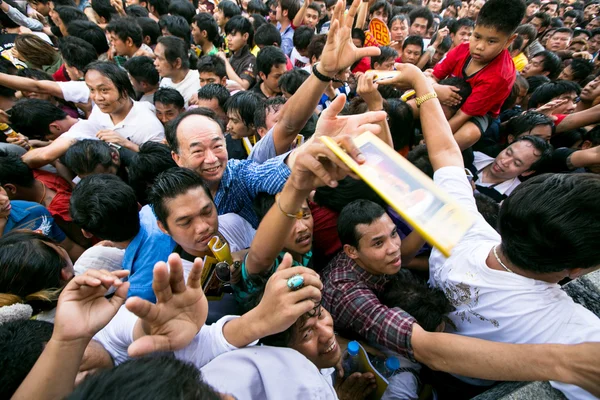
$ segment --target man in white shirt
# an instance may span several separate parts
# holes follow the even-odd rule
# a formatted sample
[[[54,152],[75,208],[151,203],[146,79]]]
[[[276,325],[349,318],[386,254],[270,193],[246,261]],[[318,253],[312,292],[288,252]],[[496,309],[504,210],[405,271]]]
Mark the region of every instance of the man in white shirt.
[[[160,87],[169,87],[178,90],[184,98],[186,107],[188,106],[190,98],[200,90],[200,79],[198,71],[190,69],[189,60],[186,48],[185,43],[182,39],[172,36],[162,36],[158,41],[155,51],[156,58],[154,63],[161,78]]]
[[[475,152],[473,165],[477,176],[475,180],[477,190],[499,202],[508,197],[521,182],[520,176],[526,177],[536,172],[552,155],[552,146],[540,137],[528,135],[519,137],[498,155],[495,159],[479,152]]]

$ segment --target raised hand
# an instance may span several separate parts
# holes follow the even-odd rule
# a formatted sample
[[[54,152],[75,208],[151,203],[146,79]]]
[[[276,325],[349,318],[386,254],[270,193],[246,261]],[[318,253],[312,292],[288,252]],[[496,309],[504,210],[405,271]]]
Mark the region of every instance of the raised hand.
[[[378,84],[374,82],[370,75],[365,74],[358,77],[358,83],[356,91],[359,96],[364,99],[368,106],[369,110],[383,110],[383,99],[381,95],[378,90]]]
[[[352,41],[351,34],[354,18],[356,16],[361,0],[354,0],[346,16],[345,14],[346,2],[341,0],[335,6],[332,16],[330,29],[327,36],[327,41],[323,50],[318,67],[317,67],[322,74],[332,77],[341,71],[349,67],[357,61],[364,57],[376,56],[380,54],[379,48],[375,47],[371,47],[357,48]]]
[[[348,116],[338,116],[345,104],[346,99],[345,95],[338,95],[335,99],[321,114],[316,125],[314,137],[327,136],[334,137],[343,133],[345,134],[354,135],[362,133],[368,130],[376,134],[381,131],[381,127],[376,124],[385,120],[387,115],[384,111],[372,112]]]
[[[120,280],[127,276],[129,271],[124,270],[109,272],[105,270],[88,270],[85,274],[74,277],[66,286],[59,297],[55,319],[53,338],[65,342],[70,341],[89,340],[112,319],[126,299],[129,283]],[[110,299],[104,297],[111,285],[118,288]]]
[[[176,254],[170,254],[168,261],[168,265],[164,262],[159,262],[155,265],[153,273],[153,288],[157,300],[155,304],[137,297],[133,297],[127,300],[126,307],[140,318],[145,335],[133,342],[128,349],[129,355],[133,357],[147,354],[158,351],[172,351],[180,349],[188,345],[205,323],[208,313],[208,303],[202,288],[201,279],[203,264],[201,258],[196,258],[188,278],[187,285],[185,283],[181,258]]]

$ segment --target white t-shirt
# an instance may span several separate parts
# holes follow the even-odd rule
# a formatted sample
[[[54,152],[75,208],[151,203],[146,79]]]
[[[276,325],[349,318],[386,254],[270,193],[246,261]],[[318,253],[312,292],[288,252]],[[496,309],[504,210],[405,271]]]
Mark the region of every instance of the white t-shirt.
[[[62,137],[79,140],[90,139],[97,139],[96,135],[98,131],[107,129],[112,130],[139,146],[148,141],[161,142],[164,138],[164,128],[161,122],[157,118],[153,110],[154,108],[151,103],[133,101],[133,106],[127,116],[122,121],[115,125],[112,120],[109,114],[104,113],[95,105],[88,119],[79,122],[73,126]]]
[[[192,96],[192,95],[197,94],[200,88],[199,71],[190,69],[184,79],[180,82],[176,84],[169,78],[162,78],[160,83],[160,87],[173,88],[180,92],[183,97],[185,101],[185,107],[187,108],[189,100]]]
[[[191,362],[199,368],[206,364],[219,355],[223,353],[238,349],[226,341],[223,335],[223,326],[229,321],[239,317],[237,316],[225,316],[213,324],[203,326],[199,332],[194,338],[189,345],[182,349],[174,352],[175,357],[181,360]],[[128,347],[133,343],[133,330],[138,318],[123,305],[108,325],[95,335],[93,339],[100,343],[107,351],[111,356],[116,366],[130,359],[127,352]],[[248,346],[256,345],[255,341]]]
[[[291,54],[290,59],[291,62],[293,67],[296,67],[301,68],[306,66],[310,64],[310,59],[307,57],[301,55],[295,47],[294,47]]]
[[[485,262],[491,249],[501,243],[501,237],[484,219],[477,211],[472,189],[462,168],[448,167],[435,171],[434,182],[449,193],[470,212],[477,217],[474,225],[452,251],[451,257],[446,259],[435,247],[430,256],[430,284],[434,287],[441,289],[456,308],[449,316],[457,328],[455,332],[462,335],[499,342],[539,344],[543,343],[576,344],[589,341],[600,342],[600,319],[591,312],[573,301],[558,285],[524,277],[510,272],[490,269]],[[561,391],[570,399],[591,399],[596,398],[579,387],[551,381],[552,386]],[[447,331],[453,332],[450,324],[446,324]],[[477,383],[467,378],[470,383]]]
[[[497,185],[493,187],[498,193],[508,196],[512,193],[521,182],[519,178],[515,176],[515,178],[508,180]],[[473,164],[477,171],[480,171],[492,163],[495,159],[486,155],[486,154],[479,152],[474,152],[474,160]],[[483,187],[489,187],[495,185],[491,183],[482,182],[481,178],[481,174],[479,174],[479,179],[476,184]]]
[[[63,94],[65,101],[76,103],[87,103],[90,97],[90,91],[88,87],[84,81],[69,81],[67,82],[56,82],[59,86]]]

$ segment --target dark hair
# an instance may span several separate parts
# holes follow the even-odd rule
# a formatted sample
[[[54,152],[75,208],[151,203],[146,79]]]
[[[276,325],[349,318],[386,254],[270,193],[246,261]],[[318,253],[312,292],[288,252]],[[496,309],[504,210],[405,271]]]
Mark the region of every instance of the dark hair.
[[[140,229],[137,200],[133,189],[115,175],[107,174],[95,174],[86,177],[79,182],[73,190],[70,202],[70,211],[73,221],[83,229],[102,240],[109,240],[119,242],[129,240],[135,237]]]
[[[509,35],[513,34],[519,25],[525,14],[526,6],[522,0],[488,0],[481,9],[477,18],[476,24],[485,27],[490,27]]]
[[[533,15],[530,20],[531,21],[535,18],[537,18],[541,20],[541,26],[542,28],[546,28],[550,26],[551,22],[552,19],[550,15],[544,12],[538,12]]]
[[[229,35],[239,33],[243,35],[247,33],[248,35],[247,43],[249,45],[253,44],[254,32],[252,25],[248,19],[240,15],[233,17],[226,22],[225,27],[225,33]]]
[[[544,140],[537,136],[526,135],[522,135],[516,139],[511,145],[521,141],[526,141],[532,144],[536,151],[540,153],[540,158],[535,162],[532,165],[529,169],[529,171],[539,171],[548,161],[552,157],[553,149],[552,145]]]
[[[148,18],[149,16],[149,12],[147,8],[142,6],[138,4],[134,4],[136,5],[131,5],[126,7],[126,12],[127,16],[136,18]],[[141,26],[143,30],[143,28],[140,23],[140,28]],[[139,21],[138,19],[138,23],[139,25]]]
[[[447,298],[442,290],[430,287],[414,278],[410,272],[407,270],[394,275],[393,279],[387,284],[385,289],[382,293],[381,303],[391,308],[397,307],[400,308],[415,318],[417,322],[425,331],[434,332],[446,319],[445,315],[455,310],[455,309]]]
[[[201,13],[194,16],[192,22],[196,24],[196,25],[200,31],[206,31],[207,35],[207,40],[212,43],[215,44],[215,43],[219,44],[219,29],[218,25],[214,19],[211,14],[205,13]]]
[[[385,206],[385,202],[364,181],[354,179],[350,177],[346,177],[338,182],[338,187],[332,188],[327,186],[319,187],[315,192],[314,201],[318,204],[338,213],[339,213],[347,206],[354,201],[361,200],[366,201]]]
[[[386,109],[389,119],[389,124],[395,150],[399,151],[414,144],[415,134],[414,123],[415,123],[412,110],[408,104],[396,97],[387,98],[387,105]],[[387,86],[379,86],[380,89],[385,88]],[[387,87],[391,90],[391,85]]]
[[[526,2],[526,6],[529,6],[531,4],[535,4],[541,7],[542,3],[541,4],[541,0],[527,0]]]
[[[0,307],[20,303],[29,304],[33,309],[34,314],[53,309],[62,287],[61,278],[61,270],[67,267],[67,262],[53,246],[59,246],[56,242],[43,234],[27,230],[14,230],[0,238],[0,260],[2,267],[0,271]]]
[[[572,36],[573,34],[573,30],[569,29],[571,28],[560,27],[554,31],[551,36],[552,36],[557,33],[567,33]]]
[[[368,225],[380,218],[385,214],[385,209],[380,205],[371,201],[359,199],[352,202],[342,209],[338,218],[337,225],[338,234],[342,245],[349,245],[358,249],[359,247],[360,236],[356,229],[357,225],[362,224]]]
[[[143,35],[141,27],[137,23],[135,19],[130,17],[122,18],[115,19],[108,24],[105,31],[114,33],[120,40],[124,42],[130,38],[136,47],[140,47],[143,42]]]
[[[581,92],[581,88],[576,82],[561,80],[559,81],[551,82],[543,84],[534,91],[529,100],[528,108],[534,108],[547,103],[553,99],[567,93],[574,92],[579,96]]]
[[[209,189],[200,176],[195,171],[185,168],[176,167],[168,169],[157,176],[152,186],[148,192],[148,199],[158,220],[168,229],[167,219],[169,215],[168,202],[176,197],[184,194],[193,189],[201,187],[207,196],[212,202],[212,196]]]
[[[63,24],[66,26],[73,21],[78,20],[88,20],[86,15],[82,11],[75,7],[67,6],[61,6],[53,8],[58,15]]]
[[[265,17],[269,15],[269,11],[265,4],[260,0],[252,0],[248,3],[247,8],[247,10],[249,14],[259,14]]]
[[[474,196],[478,212],[482,215],[485,220],[490,226],[496,230],[498,230],[498,216],[500,207],[498,203],[493,199],[486,195],[476,192]]]
[[[97,60],[97,51],[91,44],[84,40],[74,36],[68,36],[59,40],[58,47],[64,62],[68,65],[77,69],[80,71],[84,71],[89,64]]]
[[[147,192],[154,183],[158,175],[162,172],[177,166],[171,155],[171,152],[168,146],[161,143],[153,142],[146,142],[140,146],[139,152],[134,154],[128,166],[128,170],[129,184],[134,190],[139,203],[143,205],[148,204]]]
[[[126,61],[123,67],[128,71],[131,76],[139,82],[144,82],[148,84],[153,86],[158,85],[160,78],[155,66],[154,65],[154,61],[152,58],[145,56],[135,56]]]
[[[175,64],[177,62],[177,58],[181,60],[181,69],[189,69],[190,65],[189,60],[187,53],[186,43],[178,37],[172,36],[163,36],[158,39],[158,44],[162,44],[164,48],[165,59],[171,64]]]
[[[0,25],[4,28],[17,28],[20,26],[10,18],[6,13],[2,12],[0,12]],[[26,11],[19,5],[11,0],[7,0],[6,3],[20,11],[22,14],[26,15]]]
[[[252,92],[246,91],[242,91],[235,94],[228,99],[225,104],[225,110],[228,112],[237,112],[245,126],[253,126],[254,122],[254,117],[257,110],[264,109],[264,101],[259,96]]]
[[[312,38],[315,34],[314,29],[307,26],[300,26],[295,30],[293,38],[293,44],[296,49],[303,50],[307,48]]]
[[[113,15],[118,15],[116,9],[111,5],[110,0],[94,0],[91,5],[91,6],[94,11],[99,17],[103,17],[107,22],[110,22]]]
[[[110,80],[115,86],[121,96],[133,98],[136,96],[126,71],[122,69],[113,63],[100,61],[96,61],[88,65],[85,70],[86,75],[88,71],[96,71]]]
[[[46,136],[51,134],[49,127],[50,124],[56,121],[64,120],[68,115],[65,111],[48,101],[39,99],[23,99],[16,102],[11,109],[11,127],[16,131],[26,136],[31,139],[46,140]]]
[[[574,146],[579,142],[583,143],[582,142],[586,140],[587,134],[585,128],[579,128],[563,132],[553,136],[550,141],[554,148],[559,149],[557,148],[566,147],[570,148]]]
[[[196,14],[196,10],[194,6],[188,1],[178,0],[172,0],[168,7],[168,14],[175,15],[183,17],[190,25],[192,20]]]
[[[72,171],[76,174],[81,176],[86,175],[93,174],[96,169],[99,165],[106,168],[114,165],[112,156],[114,151],[107,143],[100,140],[95,140],[88,139],[78,141],[71,146],[64,155],[64,164]]]
[[[394,59],[395,60],[398,56],[398,52],[394,49],[388,46],[384,46],[380,47],[380,55],[371,57],[371,68],[374,69],[375,67],[375,63],[377,63],[381,65],[386,61],[390,59]],[[422,40],[421,38],[421,42],[422,44]]]
[[[544,56],[543,67],[543,72],[549,72],[548,77],[551,81],[557,78],[560,72],[561,68],[561,59],[554,53],[546,50],[536,53],[532,58],[540,56]]]
[[[412,148],[407,155],[407,160],[411,162],[417,168],[428,176],[433,179],[434,170],[429,157],[426,145],[425,144],[421,144]]]
[[[580,83],[590,75],[593,73],[594,67],[589,61],[577,58],[574,58],[571,63],[570,66],[573,72],[573,81]]]
[[[222,59],[215,55],[207,55],[199,58],[197,65],[197,69],[199,73],[213,73],[222,79],[222,78],[227,77],[226,67],[225,63]]]
[[[272,46],[276,44],[279,48],[281,45],[281,35],[278,29],[272,24],[267,24],[260,27],[255,31],[254,38],[254,43],[258,46]]]
[[[388,19],[391,16],[392,12],[392,8],[390,3],[385,0],[376,0],[369,8],[369,16],[375,12],[376,11],[383,8],[383,13],[387,15],[388,15]]]
[[[285,65],[287,63],[287,59],[285,55],[279,47],[271,46],[266,46],[260,51],[256,60],[257,69],[257,73],[261,72],[267,76],[270,74],[273,67],[281,64]]]
[[[150,11],[149,7],[152,6],[155,10],[158,15],[158,16],[162,16],[168,14],[168,10],[169,0],[147,0],[148,8]]]
[[[23,162],[19,156],[5,151],[0,151],[0,186],[10,184],[29,188],[33,187],[35,181],[33,173],[29,166]]]
[[[229,91],[223,86],[219,84],[208,84],[199,89],[198,94],[198,98],[208,100],[216,98],[221,109],[225,110],[225,105],[230,96]]]
[[[285,11],[283,10],[288,11],[288,15],[287,16],[290,21],[293,21],[299,10],[300,10],[301,6],[298,0],[279,0],[279,2],[282,12]]]
[[[598,266],[600,262],[597,251],[599,231],[595,225],[600,219],[600,211],[598,207],[597,194],[600,189],[600,175],[583,173],[581,174],[546,174],[532,178],[519,185],[503,203],[500,209],[499,220],[499,229],[502,239],[502,250],[509,260],[522,269],[539,273],[549,273],[578,268],[584,269]]]
[[[180,109],[183,109],[185,105],[185,101],[183,97],[179,91],[173,88],[162,87],[155,92],[153,96],[153,103],[160,103],[166,105],[173,105]]]
[[[312,58],[314,57],[318,60],[322,53],[326,43],[327,39],[327,34],[320,34],[318,35],[314,35],[310,43],[307,48],[307,55],[308,59],[312,62]]]
[[[464,78],[452,77],[450,78],[446,78],[439,82],[440,85],[454,86],[459,88],[458,94],[460,95],[462,99],[460,103],[456,106],[451,108],[458,110],[464,103],[471,94],[472,90],[471,86]]]
[[[422,36],[412,35],[406,38],[402,45],[402,49],[404,50],[408,45],[415,45],[420,47],[421,48],[421,52],[423,52],[424,46],[424,42]]]
[[[0,363],[3,368],[3,372],[0,377],[0,398],[10,399],[25,379],[42,353],[53,332],[53,324],[45,321],[29,320],[19,320],[5,323],[0,326]]]
[[[430,29],[432,25],[434,22],[433,13],[426,7],[419,7],[417,8],[412,10],[409,14],[409,18],[411,22],[411,26],[415,21],[418,18],[422,18],[427,20],[427,29]]]
[[[239,6],[234,2],[229,0],[225,0],[218,3],[217,8],[223,12],[224,17],[230,19],[234,17],[235,16],[240,16],[241,14],[241,10]]]
[[[178,15],[163,15],[159,21],[159,26],[161,30],[165,29],[174,37],[181,39],[185,44],[186,55],[187,54],[187,50],[190,46],[191,30],[189,23],[185,19],[185,18]],[[160,43],[162,38],[159,38],[158,41]],[[162,37],[168,37],[167,35]]]
[[[124,400],[131,400],[145,398],[195,400],[220,400],[221,396],[210,386],[202,380],[201,372],[191,363],[187,363],[167,355],[140,358],[129,360],[114,368],[100,371],[90,375],[80,384],[73,391],[66,399],[73,400],[100,400],[116,398]],[[167,382],[177,382],[176,386]]]
[[[17,76],[33,79],[39,81],[54,81],[54,78],[48,73],[41,70],[29,68],[24,68],[17,71]]]
[[[260,222],[263,219],[275,203],[275,196],[265,192],[259,192],[255,197],[253,201],[253,210],[257,216]]]
[[[109,47],[104,30],[94,23],[88,21],[79,20],[69,23],[67,26],[68,37],[76,37],[81,39],[94,47],[97,56],[106,53],[109,49]],[[60,42],[59,44],[59,51],[60,49]]]
[[[561,18],[557,17],[553,17],[552,19],[551,17],[551,22],[550,26],[554,28],[562,28],[564,27],[564,24]],[[563,28],[565,29],[570,29],[568,28]],[[572,31],[571,32],[572,34]]]
[[[583,16],[581,12],[576,10],[568,10],[570,11],[566,11],[563,15],[563,19],[564,18],[570,17],[575,19],[575,23],[578,24],[582,22],[583,20]]]
[[[573,34],[573,39],[574,39],[582,35],[588,36],[587,37],[588,40],[592,35],[592,34],[589,30],[583,29],[576,29]]]
[[[535,127],[540,126],[549,125],[554,131],[554,124],[551,118],[541,113],[534,111],[527,111],[508,120],[504,127],[504,136],[512,135],[516,138],[524,134],[529,134]]]
[[[364,44],[366,37],[365,32],[358,28],[354,28],[352,31],[352,39],[359,39],[363,45],[365,45]]]
[[[200,115],[206,117],[219,125],[221,132],[224,132],[225,130],[221,122],[216,118],[215,114],[211,109],[201,107],[199,108],[190,109],[180,114],[173,120],[168,123],[165,128],[165,136],[170,148],[172,152],[177,153],[179,152],[179,145],[177,135],[177,129],[180,123],[186,118],[193,115]],[[214,84],[209,84],[200,89],[199,94],[200,99],[200,92],[205,88],[209,86],[217,86],[226,90],[223,86]]]
[[[259,14],[251,14],[250,17],[254,32],[259,28],[264,25],[268,24],[267,20],[261,15]]]
[[[534,25],[528,24],[523,24],[518,27],[515,32],[516,33],[520,36],[521,35],[526,36],[528,40],[528,42],[526,48],[533,42],[534,42],[537,36],[537,30]]]
[[[550,82],[549,78],[543,75],[537,75],[535,76],[527,77],[526,80],[527,81],[529,86],[528,91],[527,93],[530,94],[534,92],[538,87],[546,83]]]
[[[454,34],[455,34],[463,27],[470,27],[470,28],[474,27],[475,23],[471,19],[467,18],[460,18],[460,19],[452,21],[448,26],[449,30],[449,33]]]
[[[307,71],[300,69],[293,69],[283,74],[279,79],[278,83],[282,91],[284,91],[292,95],[294,95],[299,88],[310,75]]]
[[[152,19],[148,17],[138,17],[136,19],[139,26],[141,27],[143,36],[144,37],[148,36],[150,40],[150,45],[155,45],[159,36],[161,35],[161,31],[159,26],[157,22]]]

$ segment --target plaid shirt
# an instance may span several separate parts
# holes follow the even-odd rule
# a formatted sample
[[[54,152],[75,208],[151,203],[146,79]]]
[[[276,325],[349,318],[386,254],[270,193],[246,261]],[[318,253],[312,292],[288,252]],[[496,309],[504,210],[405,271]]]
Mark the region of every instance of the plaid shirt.
[[[261,165],[250,160],[229,160],[226,167],[214,198],[214,202],[217,208],[218,214],[235,213],[247,220],[254,228],[258,227],[258,218],[253,209],[252,205],[254,199],[259,192],[266,192],[270,194],[275,194],[281,191],[290,174],[290,170],[284,161],[288,153],[268,160]]]
[[[390,279],[385,275],[374,275],[362,269],[342,251],[332,260],[322,274],[324,285],[322,293],[323,305],[332,315],[336,329],[349,330],[360,335],[366,339],[374,342],[409,358],[415,361],[411,343],[412,326],[416,321],[411,315],[398,308],[390,308],[380,303],[377,296],[382,293],[385,285]]]

